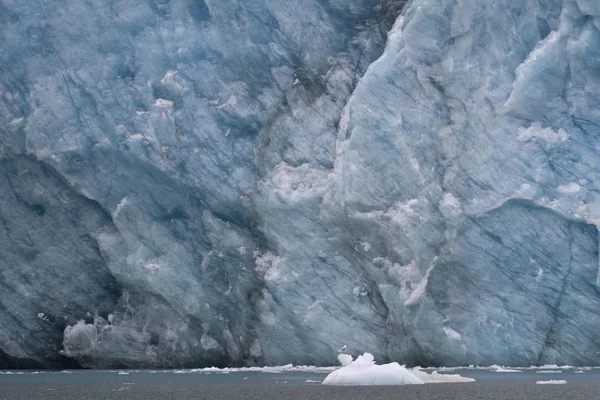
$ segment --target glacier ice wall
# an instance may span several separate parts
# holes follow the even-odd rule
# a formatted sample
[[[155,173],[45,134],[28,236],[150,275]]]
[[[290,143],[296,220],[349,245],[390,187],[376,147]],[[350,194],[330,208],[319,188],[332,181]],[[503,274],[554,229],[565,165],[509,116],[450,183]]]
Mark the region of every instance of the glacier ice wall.
[[[380,361],[391,359],[414,364],[597,364],[600,348],[598,273],[599,170],[600,7],[592,0],[412,0],[401,9],[404,1],[330,0],[270,1],[151,0],[146,2],[4,1],[0,6],[0,250],[0,363],[4,366],[55,366],[120,367],[335,363],[336,349],[343,343],[356,352],[369,351]]]

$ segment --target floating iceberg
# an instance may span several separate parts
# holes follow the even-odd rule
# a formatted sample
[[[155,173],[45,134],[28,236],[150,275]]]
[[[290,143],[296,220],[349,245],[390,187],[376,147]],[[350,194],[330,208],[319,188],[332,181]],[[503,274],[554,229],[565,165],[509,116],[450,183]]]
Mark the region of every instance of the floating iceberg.
[[[536,384],[540,385],[553,384],[567,384],[567,381],[565,380],[550,380],[546,381],[536,381]]]
[[[522,372],[521,370],[504,368],[505,367],[499,367],[495,368],[491,368],[491,370],[492,370],[499,373],[517,373]]]
[[[351,356],[344,354],[339,355],[338,358],[342,365],[342,368],[332,372],[323,380],[322,384],[327,385],[400,385],[434,383],[465,382],[471,382],[475,380],[471,378],[466,378],[459,375],[448,375],[440,374],[434,371],[430,374],[418,369],[408,369],[395,362],[381,365],[375,364],[373,355],[369,353],[365,353],[352,360]]]
[[[396,363],[392,363],[380,365],[375,364],[373,355],[369,353],[365,353],[358,356],[355,360],[349,363],[347,361],[349,355],[343,354],[338,357],[343,366],[342,368],[331,373],[323,380],[322,384],[327,385],[395,385],[418,384],[423,384],[424,382],[404,367]]]

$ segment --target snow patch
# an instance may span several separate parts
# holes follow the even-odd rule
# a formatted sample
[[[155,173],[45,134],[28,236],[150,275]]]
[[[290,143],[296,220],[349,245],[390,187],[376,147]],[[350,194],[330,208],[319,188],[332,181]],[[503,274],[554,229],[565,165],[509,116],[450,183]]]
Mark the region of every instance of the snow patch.
[[[129,204],[128,198],[126,197],[125,197],[121,199],[121,200],[118,204],[113,214],[113,218],[116,218],[120,212],[125,206]]]
[[[303,164],[297,167],[293,167],[282,161],[276,166],[271,174],[271,182],[274,187],[274,191],[279,195],[281,199],[284,199],[291,203],[306,199],[318,198],[325,196],[328,191],[330,191],[331,181],[328,172],[319,170],[311,167],[310,164]]]
[[[173,79],[178,72],[179,71],[176,71],[168,70],[165,75],[161,80],[161,83],[165,85],[166,85],[173,81]]]
[[[37,318],[45,322],[50,322],[50,319],[44,314],[46,313],[41,312],[37,314]]]
[[[443,197],[439,204],[440,211],[444,217],[449,218],[461,214],[461,206],[460,202],[452,193],[446,192]]]
[[[172,101],[160,98],[157,98],[154,104],[155,107],[170,109],[169,110],[173,109],[173,103]]]
[[[568,135],[565,130],[561,128],[557,131],[555,131],[548,127],[543,129],[540,122],[533,122],[529,128],[519,128],[519,133],[518,140],[523,141],[529,141],[535,139],[546,142],[552,144],[564,142],[568,139]]]
[[[365,252],[368,252],[372,247],[370,243],[365,241],[361,241],[360,244]]]
[[[368,290],[363,286],[357,286],[352,289],[354,296],[359,297],[363,297],[368,295]]]
[[[461,340],[462,338],[462,336],[458,332],[453,329],[449,327],[443,327],[443,330],[447,337],[454,340]]]
[[[254,254],[256,270],[260,272],[264,275],[265,280],[269,281],[273,281],[278,279],[280,274],[279,270],[282,262],[282,258],[274,255],[270,252],[264,253],[265,254],[255,251]]]
[[[207,351],[222,348],[219,344],[215,339],[210,336],[206,334],[203,334],[201,338],[200,343],[203,349]]]
[[[580,191],[581,187],[578,183],[573,182],[568,184],[562,185],[557,188],[558,191],[565,194],[572,194],[576,193]]]
[[[129,141],[133,142],[140,141],[146,138],[144,134],[140,133],[136,133],[131,135],[126,139]]]
[[[404,203],[400,202],[397,203],[386,212],[391,218],[392,221],[401,226],[405,226],[409,224],[413,220],[417,219],[420,220],[420,217],[415,208],[420,202],[416,199],[411,199]]]
[[[413,305],[419,302],[420,300],[425,294],[427,287],[429,278],[431,273],[436,266],[437,256],[432,262],[426,272],[424,277],[421,280],[414,288],[411,293],[408,299],[404,302],[404,306],[408,306]]]
[[[237,99],[235,95],[231,95],[226,102],[221,105],[217,107],[217,109],[221,109],[227,106],[235,106],[237,103]]]
[[[539,283],[542,280],[544,272],[543,273],[543,269],[539,268],[538,267],[537,277],[536,275],[536,279]]]
[[[22,117],[20,118],[14,119],[9,122],[9,126],[14,127],[12,128],[17,127],[23,123],[24,122],[24,118]]]
[[[252,344],[250,347],[249,352],[250,350],[250,355],[254,357],[258,357],[262,356],[262,347],[258,339],[256,339]]]
[[[160,265],[156,263],[148,263],[144,265],[145,268],[152,272],[156,272],[160,271]]]

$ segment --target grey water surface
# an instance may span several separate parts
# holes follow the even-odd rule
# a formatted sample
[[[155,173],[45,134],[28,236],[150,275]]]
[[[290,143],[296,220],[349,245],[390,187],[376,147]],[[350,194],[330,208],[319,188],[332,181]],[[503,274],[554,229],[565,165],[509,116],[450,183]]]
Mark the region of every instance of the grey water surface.
[[[506,400],[511,399],[578,400],[597,399],[600,394],[600,370],[595,369],[579,373],[569,370],[550,373],[539,373],[534,370],[524,370],[518,373],[500,373],[487,370],[460,370],[452,373],[459,373],[463,376],[475,378],[477,382],[467,383],[359,387],[355,386],[336,387],[320,385],[327,373],[288,372],[278,373],[246,372],[218,373],[203,373],[184,371],[84,371],[0,373],[0,399],[22,400],[29,399],[144,399],[148,400],[179,399],[287,399],[322,400],[379,399],[430,400],[455,399]],[[559,380],[567,380],[565,385],[537,385],[536,381]]]

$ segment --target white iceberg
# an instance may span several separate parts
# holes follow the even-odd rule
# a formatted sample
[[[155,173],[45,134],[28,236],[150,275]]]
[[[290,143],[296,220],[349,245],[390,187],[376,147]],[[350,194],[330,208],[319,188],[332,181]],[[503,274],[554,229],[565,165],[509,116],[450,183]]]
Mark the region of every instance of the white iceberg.
[[[345,354],[340,354],[338,358],[343,367],[332,372],[323,380],[322,384],[327,385],[400,385],[451,382],[471,382],[475,380],[471,378],[465,378],[459,375],[448,375],[440,374],[434,371],[430,374],[417,368],[409,370],[395,362],[387,364],[379,365],[375,364],[373,355],[369,353],[365,353],[352,360],[352,356]]]
[[[499,366],[493,365],[490,369],[496,372],[501,373],[517,373],[522,372],[522,371],[515,369],[511,369]]]

